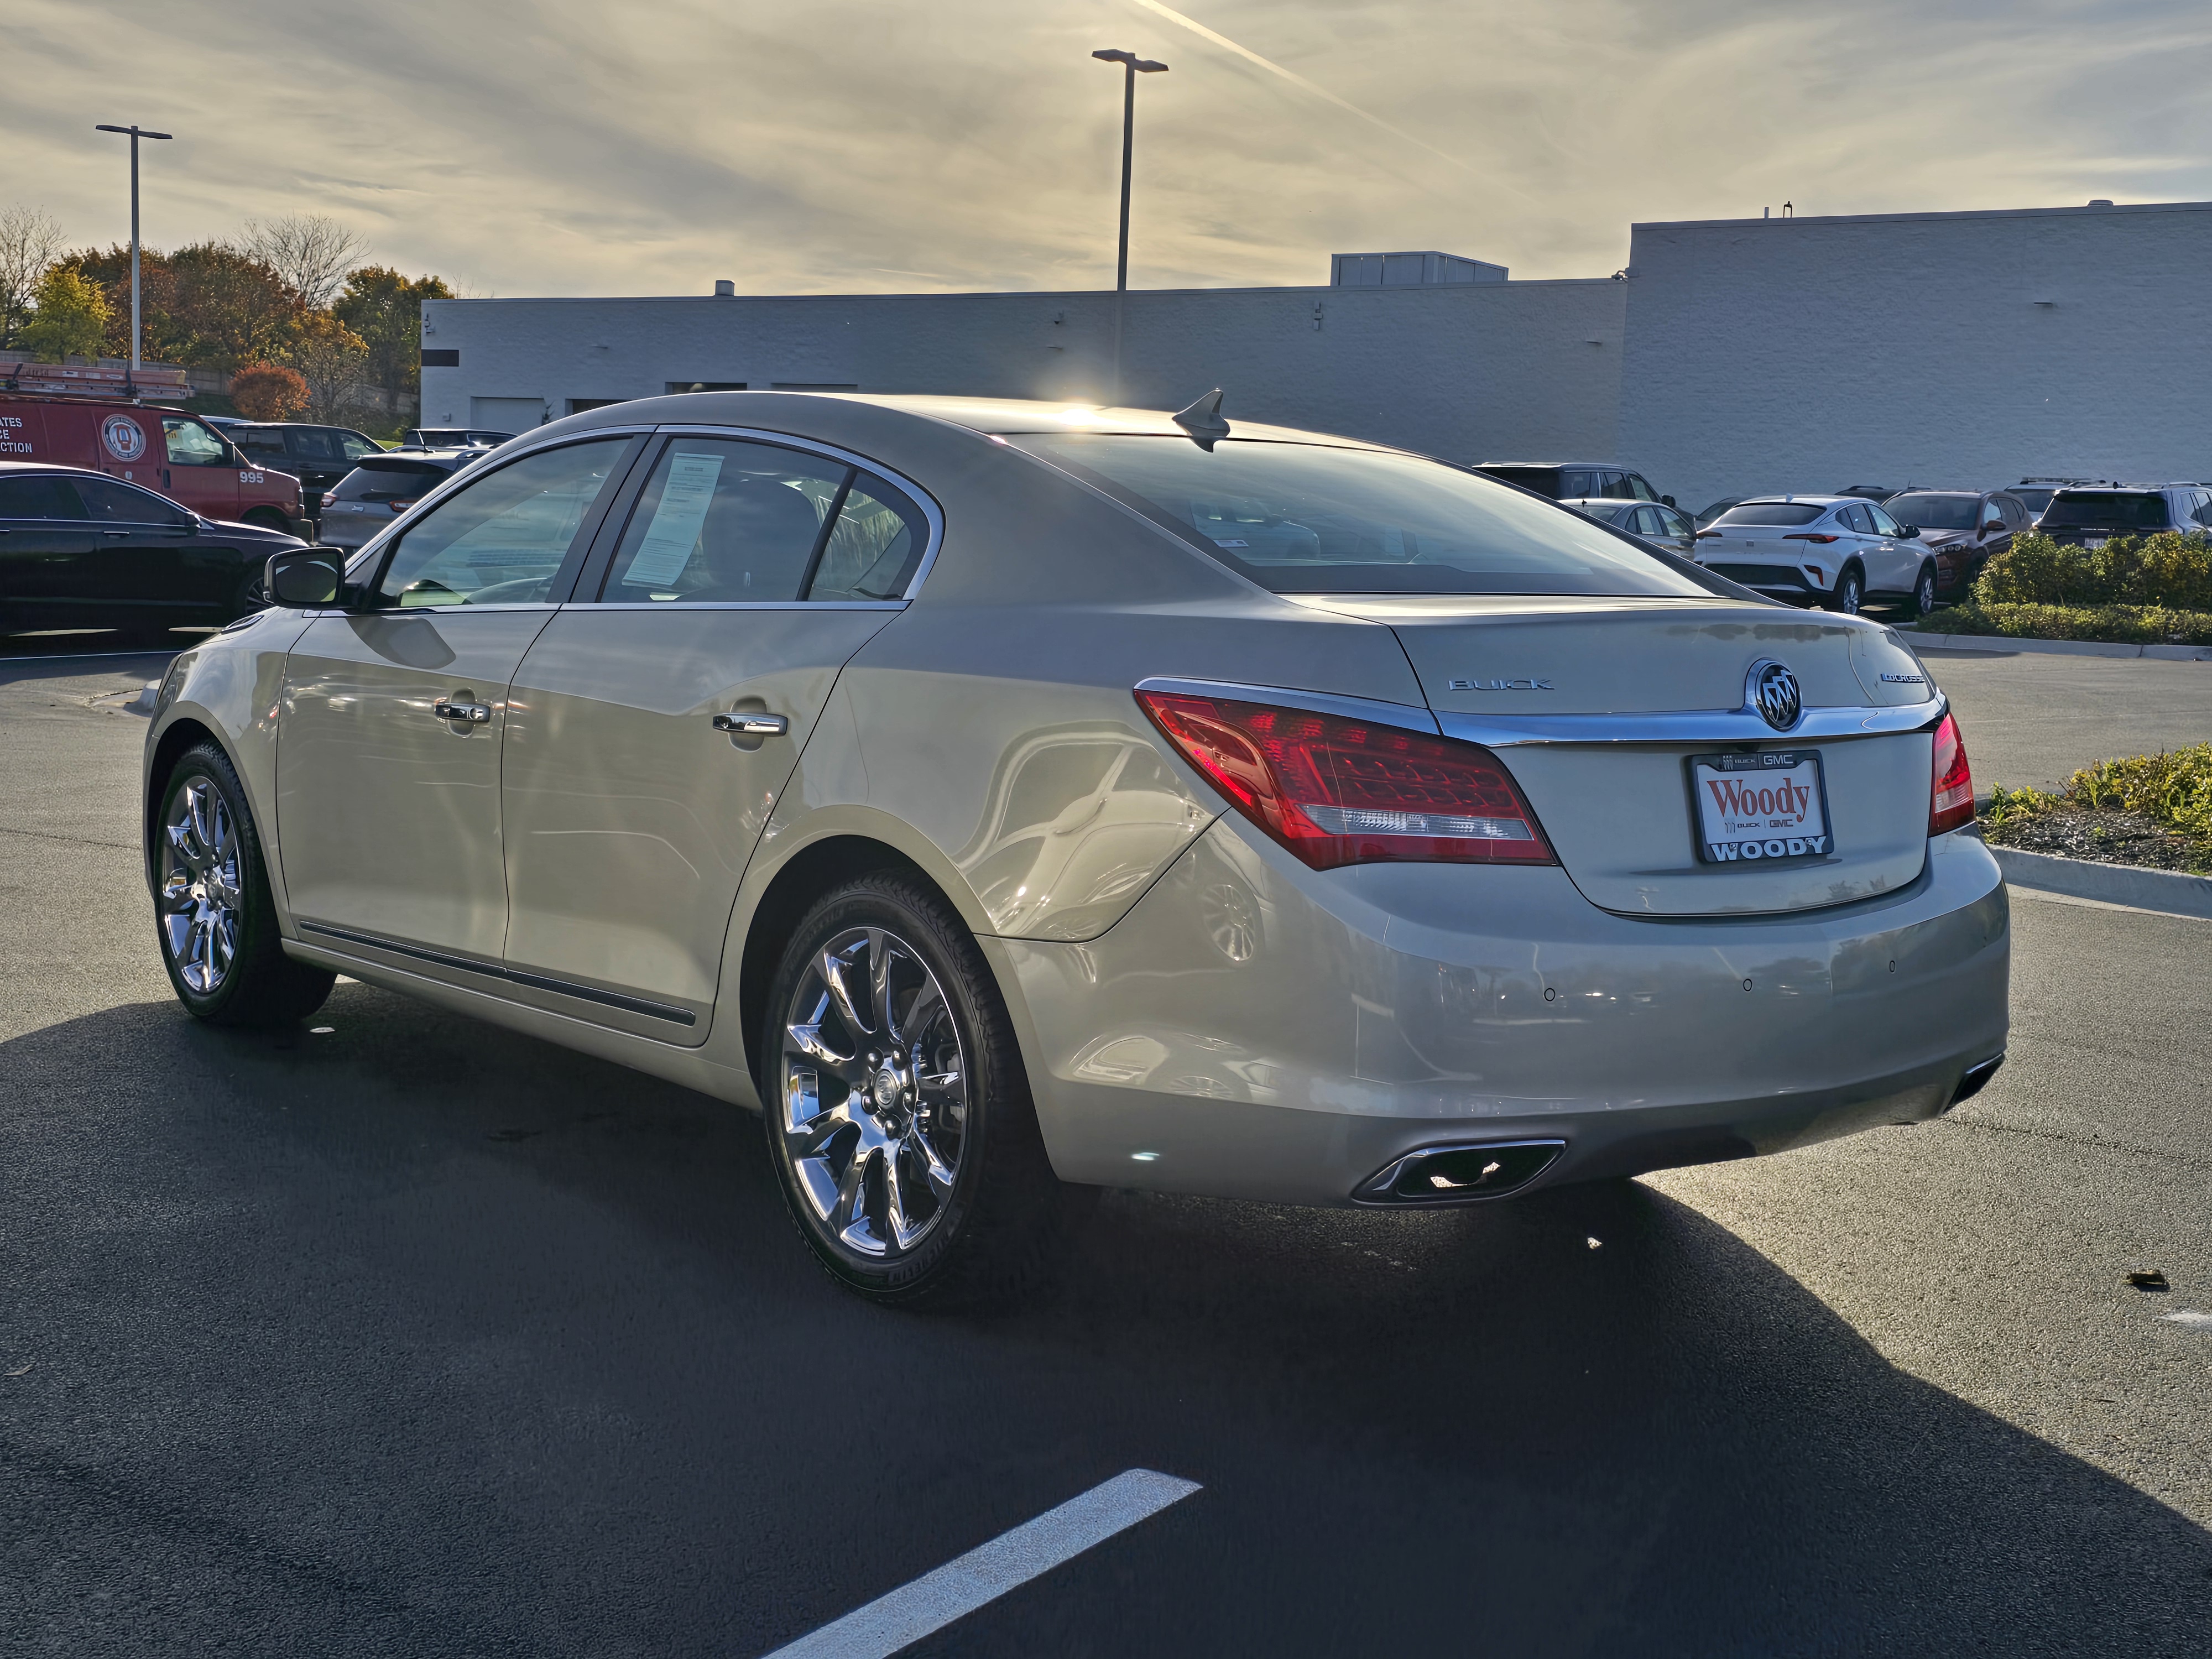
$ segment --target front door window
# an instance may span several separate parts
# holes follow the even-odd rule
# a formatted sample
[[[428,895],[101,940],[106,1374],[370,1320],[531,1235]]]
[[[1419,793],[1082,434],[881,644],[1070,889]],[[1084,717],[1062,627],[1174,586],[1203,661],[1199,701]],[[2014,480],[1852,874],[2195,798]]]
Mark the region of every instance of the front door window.
[[[592,508],[613,477],[630,440],[625,437],[571,445],[532,455],[483,476],[435,507],[406,531],[386,560],[374,589],[380,605],[399,609],[543,603]]]

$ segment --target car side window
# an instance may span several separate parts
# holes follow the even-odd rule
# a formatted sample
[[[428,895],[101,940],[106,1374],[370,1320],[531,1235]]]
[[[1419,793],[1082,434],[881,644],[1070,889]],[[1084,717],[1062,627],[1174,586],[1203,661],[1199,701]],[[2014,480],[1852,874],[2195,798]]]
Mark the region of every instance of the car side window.
[[[1869,504],[1861,510],[1872,523],[1875,532],[1887,538],[1896,538],[1901,534],[1901,528],[1893,518],[1880,506]]]
[[[574,444],[535,453],[475,479],[408,527],[388,555],[374,592],[380,605],[406,608],[543,603],[592,507],[608,486],[630,441],[623,437]]]
[[[2198,503],[2194,516],[2197,523],[2212,528],[2212,492],[2200,491]]]
[[[1599,495],[1601,492],[1597,485],[1597,476],[1588,471],[1576,469],[1562,471],[1559,475],[1559,481],[1558,498],[1563,500],[1587,499]]]
[[[1678,510],[1662,506],[1650,510],[1656,516],[1664,535],[1675,538],[1689,538],[1694,535],[1694,527],[1687,517]]]
[[[243,453],[256,460],[281,465],[287,458],[283,432],[280,429],[246,429],[234,430],[234,441]],[[172,459],[175,458],[175,446],[173,441],[171,447]]]
[[[1998,499],[1994,497],[1987,500],[1983,503],[1982,526],[1984,530],[2003,530],[2006,526],[2006,516]]]
[[[1635,493],[1629,482],[1629,475],[1617,471],[1608,471],[1599,475],[1603,482],[1603,494],[1607,499],[1622,500],[1636,500]]]
[[[0,520],[82,521],[88,517],[73,479],[51,476],[0,477]]]
[[[1837,515],[1840,522],[1856,533],[1870,535],[1875,533],[1874,522],[1867,509],[1862,503],[1852,503],[1843,507]]]
[[[815,576],[804,597],[817,602],[881,601],[902,597],[917,568],[928,541],[928,523],[917,506],[902,491],[874,474],[863,471],[856,474],[831,529]]]
[[[210,429],[196,421],[182,417],[168,417],[162,420],[167,461],[173,465],[223,466],[230,464],[230,450]]]
[[[76,482],[76,489],[84,500],[88,517],[100,523],[159,526],[179,529],[194,521],[192,514],[157,495],[118,481],[89,478]]]
[[[774,603],[799,599],[853,469],[838,461],[782,447],[745,441],[685,437],[670,441],[638,499],[609,570],[600,598],[610,603]]]
[[[289,434],[291,453],[301,459],[315,462],[331,461],[338,459],[331,432],[319,428],[293,428]]]
[[[1656,501],[1659,500],[1658,495],[1640,474],[1631,472],[1626,475],[1630,493],[1638,499],[1649,501]]]
[[[362,434],[351,433],[337,434],[337,442],[343,459],[349,462],[356,461],[365,455],[382,453],[381,447]]]

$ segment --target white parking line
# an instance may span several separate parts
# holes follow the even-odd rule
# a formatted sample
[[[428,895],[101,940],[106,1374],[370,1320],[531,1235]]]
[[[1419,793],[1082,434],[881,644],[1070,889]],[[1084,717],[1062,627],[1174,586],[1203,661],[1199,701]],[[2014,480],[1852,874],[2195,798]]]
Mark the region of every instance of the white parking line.
[[[1150,1470],[1133,1468],[768,1656],[766,1659],[888,1659],[890,1656],[1202,1488],[1198,1484]]]

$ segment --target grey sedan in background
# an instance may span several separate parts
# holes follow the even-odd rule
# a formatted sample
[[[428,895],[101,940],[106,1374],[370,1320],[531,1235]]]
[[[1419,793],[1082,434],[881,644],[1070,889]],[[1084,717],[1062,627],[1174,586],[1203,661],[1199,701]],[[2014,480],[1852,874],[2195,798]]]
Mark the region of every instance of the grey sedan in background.
[[[482,459],[486,452],[477,447],[383,452],[361,459],[323,501],[319,539],[324,544],[356,551],[454,475]]]
[[[1366,443],[1183,414],[941,398],[732,392],[635,401],[558,421],[445,483],[347,557],[311,548],[270,561],[273,608],[173,664],[148,738],[143,801],[150,918],[176,995],[206,1021],[250,1025],[301,1018],[344,973],[758,1109],[782,1195],[808,1248],[844,1285],[883,1302],[996,1290],[1031,1271],[1084,1190],[1111,1186],[1323,1205],[1424,1208],[1778,1149],[1943,1113],[1990,1076],[2006,1045],[2009,921],[1998,870],[1972,836],[1972,779],[1947,701],[1899,636],[1867,620],[1783,609],[1625,533],[1470,471]]]
[[[1668,505],[1610,499],[1564,500],[1561,504],[1593,519],[1691,557],[1697,544],[1697,527],[1688,515]]]

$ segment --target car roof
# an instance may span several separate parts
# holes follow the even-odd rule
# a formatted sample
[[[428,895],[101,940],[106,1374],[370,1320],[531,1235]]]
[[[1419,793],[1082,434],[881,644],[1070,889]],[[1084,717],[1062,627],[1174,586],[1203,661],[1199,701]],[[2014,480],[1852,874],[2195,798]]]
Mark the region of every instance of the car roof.
[[[1814,504],[1825,507],[1854,504],[1869,504],[1865,497],[1850,495],[1771,493],[1742,498],[1733,505],[1766,504]]]
[[[67,464],[32,460],[28,461],[0,461],[0,475],[20,475],[28,473],[51,474],[54,473],[104,478],[110,476],[97,469],[88,468]]]
[[[810,405],[826,416],[839,410],[874,409],[959,427],[988,436],[1084,432],[1189,438],[1169,411],[1088,404],[1073,401],[1027,400],[917,394],[830,393],[747,391],[671,394],[606,405],[534,428],[528,435],[533,441],[557,432],[564,434],[642,424],[759,426],[806,411]],[[1244,420],[1226,410],[1231,436],[1249,440],[1315,443],[1384,453],[1407,453],[1390,447],[1347,436]]]
[[[1633,470],[1619,462],[1570,459],[1566,460],[1538,460],[1534,461],[1488,460],[1474,463],[1478,469],[1498,467],[1554,468],[1598,469],[1624,471]]]

